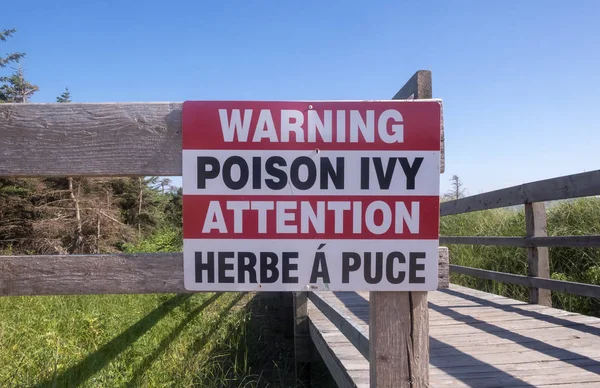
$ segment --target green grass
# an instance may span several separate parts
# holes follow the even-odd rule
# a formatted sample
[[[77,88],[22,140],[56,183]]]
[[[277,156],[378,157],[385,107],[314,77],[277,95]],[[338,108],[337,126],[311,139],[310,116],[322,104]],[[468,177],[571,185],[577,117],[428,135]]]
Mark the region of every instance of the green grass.
[[[293,338],[283,329],[292,325],[291,317],[284,319],[282,302],[276,293],[229,293],[126,295],[0,297],[0,387],[231,387],[284,387],[303,386],[295,382]],[[181,229],[162,229],[136,244],[124,246],[126,252],[169,252],[182,250]],[[315,376],[327,382],[327,372],[321,369],[322,376]]]
[[[266,320],[257,319],[261,306],[254,295],[239,293],[205,293],[192,295],[115,295],[93,296],[7,297],[0,298],[0,386],[73,387],[232,387],[289,386],[289,375],[293,376],[293,364],[290,360],[291,351],[273,350],[277,341],[260,335]]]
[[[442,217],[440,227],[440,235],[453,236],[525,236],[525,222],[523,210],[505,209],[492,210]],[[569,201],[557,202],[548,208],[548,232],[549,236],[600,234],[600,198],[590,197]],[[516,274],[527,275],[527,257],[525,248],[464,245],[450,245],[451,263],[466,266]],[[551,278],[600,285],[600,248],[550,248]],[[524,287],[486,280],[458,274],[451,274],[451,282],[525,301],[528,297],[528,290]],[[567,310],[587,314],[600,316],[600,305],[595,299],[553,292],[553,306]]]

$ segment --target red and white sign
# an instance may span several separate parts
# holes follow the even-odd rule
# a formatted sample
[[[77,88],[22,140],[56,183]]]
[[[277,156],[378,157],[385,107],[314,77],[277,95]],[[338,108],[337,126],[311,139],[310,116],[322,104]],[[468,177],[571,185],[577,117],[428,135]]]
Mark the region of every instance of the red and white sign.
[[[427,291],[437,289],[438,266],[440,142],[441,102],[437,100],[418,101],[320,102],[188,101],[183,104],[183,173],[184,281],[186,289],[196,291],[288,291],[315,290]]]

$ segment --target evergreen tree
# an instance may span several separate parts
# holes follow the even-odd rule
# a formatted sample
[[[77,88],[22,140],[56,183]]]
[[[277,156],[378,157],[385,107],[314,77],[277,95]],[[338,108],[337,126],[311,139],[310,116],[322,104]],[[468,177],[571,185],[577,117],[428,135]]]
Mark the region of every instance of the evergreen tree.
[[[3,68],[7,66],[12,63],[17,62],[25,56],[25,53],[16,52],[14,53],[9,53],[4,56],[0,56],[0,68]],[[16,29],[7,29],[3,30],[0,30],[0,42],[4,42],[16,32]]]
[[[71,101],[71,95],[69,90],[68,87],[66,87],[64,92],[58,97],[56,99],[57,102],[60,103],[70,103]]]
[[[38,86],[32,84],[25,79],[23,70],[19,63],[19,62],[25,55],[24,53],[16,52],[0,56],[0,68],[4,68],[14,63],[20,66],[13,67],[14,73],[9,76],[4,76],[0,77],[0,102],[5,102],[20,103],[27,102],[34,93],[39,90]],[[0,41],[4,42],[17,31],[14,29],[7,29],[0,31]]]
[[[0,77],[0,82],[5,83],[0,88],[0,101],[15,103],[26,103],[35,92],[39,90],[39,87],[28,82],[24,77],[24,73],[22,68],[18,67],[12,75],[7,77]]]

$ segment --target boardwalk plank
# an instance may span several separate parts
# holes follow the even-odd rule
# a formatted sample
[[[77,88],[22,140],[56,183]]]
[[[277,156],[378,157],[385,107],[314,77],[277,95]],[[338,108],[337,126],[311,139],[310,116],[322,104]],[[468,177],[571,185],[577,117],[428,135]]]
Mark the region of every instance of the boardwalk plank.
[[[600,387],[600,319],[538,305],[534,305],[487,293],[453,285],[449,289],[430,293],[430,382],[432,387],[523,387],[527,386],[554,387]],[[335,353],[339,348],[341,362],[347,372],[357,373],[357,381],[363,382],[368,371],[368,361],[358,353],[333,324],[318,321],[322,328],[321,335]],[[343,293],[319,292],[319,296],[327,303],[333,305],[365,333],[368,333],[369,312],[368,293]],[[318,317],[310,310],[317,320],[327,319],[322,316]]]

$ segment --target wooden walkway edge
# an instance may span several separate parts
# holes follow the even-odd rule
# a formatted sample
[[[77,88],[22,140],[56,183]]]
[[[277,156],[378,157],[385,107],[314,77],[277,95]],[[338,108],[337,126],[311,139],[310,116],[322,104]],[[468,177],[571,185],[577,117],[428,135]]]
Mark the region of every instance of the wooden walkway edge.
[[[591,317],[539,305],[530,304],[452,284],[449,289],[429,293],[430,337],[430,387],[589,387],[600,386],[600,318]],[[344,292],[319,292],[310,298],[308,308],[310,337],[340,387],[369,387],[369,364],[364,353],[368,349],[369,313],[368,293]],[[346,326],[354,329],[344,331],[353,333],[352,342],[345,337],[334,322],[330,321],[313,301],[329,306],[328,316],[332,310],[347,321]],[[353,344],[360,344],[359,349]]]

